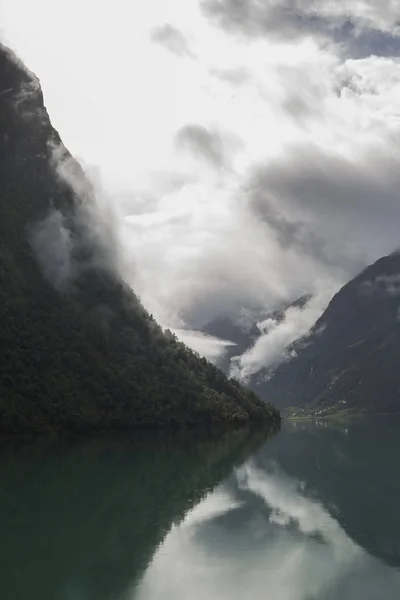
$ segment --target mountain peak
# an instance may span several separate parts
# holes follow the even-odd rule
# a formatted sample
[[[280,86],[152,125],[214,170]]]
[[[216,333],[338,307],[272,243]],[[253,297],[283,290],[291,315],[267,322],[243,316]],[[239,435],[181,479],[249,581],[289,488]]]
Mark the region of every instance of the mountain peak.
[[[400,364],[400,252],[394,252],[379,259],[346,284],[333,298],[307,338],[307,344],[296,344],[296,357],[278,367],[270,379],[254,389],[266,396],[280,407],[292,411],[300,408],[315,412],[343,409],[356,411],[389,412],[399,411],[400,395],[400,383],[398,375]]]
[[[187,348],[170,333],[164,333],[113,267],[108,255],[110,249],[94,225],[95,193],[78,163],[68,154],[52,126],[44,104],[39,82],[9,50],[0,46],[0,237],[3,243],[0,258],[0,318],[2,325],[0,340],[0,431],[11,433],[39,432],[56,429],[67,430],[120,429],[228,422],[265,421],[270,424],[279,422],[279,413],[252,393],[226,377],[222,372]],[[77,186],[58,172],[55,163],[54,147],[59,148],[62,160],[70,160]],[[68,286],[62,285],[66,276],[73,283]]]

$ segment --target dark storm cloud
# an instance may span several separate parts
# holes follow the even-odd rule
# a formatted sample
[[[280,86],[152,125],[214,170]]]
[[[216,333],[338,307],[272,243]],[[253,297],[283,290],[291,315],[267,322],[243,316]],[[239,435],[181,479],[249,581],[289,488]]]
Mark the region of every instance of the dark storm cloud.
[[[203,0],[202,7],[205,14],[223,28],[231,32],[253,37],[267,35],[280,38],[296,38],[309,31],[316,32],[326,28],[329,24],[326,20],[316,15],[306,15],[304,11],[297,8],[297,2],[293,0],[283,0],[278,4],[273,4],[256,0]]]
[[[170,24],[167,23],[152,30],[151,35],[152,41],[161,45],[168,49],[172,53],[178,56],[194,58],[194,56],[189,47],[187,40],[180,30]]]
[[[283,247],[293,247],[330,266],[334,265],[350,273],[363,264],[391,251],[399,245],[400,235],[400,160],[393,154],[387,153],[379,146],[355,162],[308,147],[300,147],[288,154],[283,162],[276,161],[254,171],[248,183],[247,193],[251,207],[275,232]]]
[[[400,37],[374,28],[357,31],[354,22],[348,21],[332,31],[332,40],[342,45],[347,56],[355,59],[364,58],[372,55],[384,57],[400,56]]]
[[[225,168],[228,163],[229,154],[228,147],[228,140],[224,139],[220,133],[195,124],[191,124],[183,127],[176,133],[176,143],[178,148],[189,150],[200,158],[218,169]]]
[[[279,244],[282,250],[294,248],[302,254],[310,256],[315,260],[323,263],[328,267],[339,267],[338,260],[338,256],[333,255],[325,236],[311,229],[308,223],[303,222],[299,219],[282,214],[280,211],[272,207],[262,195],[256,193],[253,199],[255,210],[275,233]],[[345,261],[346,266],[351,259],[351,257]],[[357,263],[353,265],[353,269],[359,266]]]
[[[294,40],[308,35],[340,44],[348,57],[361,58],[372,55],[381,56],[400,56],[400,35],[394,35],[391,30],[381,30],[377,24],[365,22],[358,13],[357,3],[351,1],[343,2],[342,8],[333,15],[329,15],[326,10],[328,1],[283,0],[279,2],[252,0],[203,0],[202,5],[203,12],[213,21],[228,32],[250,37],[264,37],[268,39]]]

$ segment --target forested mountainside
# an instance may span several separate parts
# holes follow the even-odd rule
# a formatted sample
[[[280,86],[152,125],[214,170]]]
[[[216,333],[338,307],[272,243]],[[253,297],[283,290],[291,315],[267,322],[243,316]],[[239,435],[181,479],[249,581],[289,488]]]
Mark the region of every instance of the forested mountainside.
[[[251,392],[225,376],[221,371],[182,344],[169,332],[164,333],[119,275],[108,243],[93,232],[90,216],[95,205],[94,192],[80,167],[67,152],[50,122],[38,80],[5,48],[0,46],[0,366],[0,431],[14,433],[53,430],[82,430],[225,422],[264,421],[279,422],[279,412]],[[55,156],[72,171],[78,184],[73,186],[56,169]]]
[[[292,413],[302,409],[307,412],[322,413],[338,409],[355,411],[396,413],[400,411],[400,253],[395,252],[380,259],[348,283],[335,295],[307,338],[297,341],[292,347],[295,352],[295,357],[279,366],[268,380],[254,386],[259,393],[266,396],[280,408]]]

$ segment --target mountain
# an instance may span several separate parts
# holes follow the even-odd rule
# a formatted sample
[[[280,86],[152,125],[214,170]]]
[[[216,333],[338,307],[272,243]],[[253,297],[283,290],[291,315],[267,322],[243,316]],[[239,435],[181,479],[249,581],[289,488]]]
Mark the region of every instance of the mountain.
[[[292,302],[271,310],[265,310],[258,313],[250,313],[246,321],[239,318],[222,316],[216,318],[205,325],[202,329],[203,333],[225,340],[232,342],[234,344],[226,347],[225,352],[219,360],[218,365],[225,373],[229,373],[232,358],[243,354],[253,346],[257,339],[261,334],[261,329],[259,324],[268,319],[272,319],[278,323],[284,320],[286,311],[290,308],[303,308],[312,298],[311,294],[305,294]],[[256,385],[254,381],[250,385]]]
[[[400,412],[400,254],[396,252],[380,259],[344,286],[334,297],[307,337],[294,343],[291,347],[295,355],[291,360],[280,365],[268,380],[255,387],[259,393],[266,396],[279,407],[290,412],[298,412],[299,408],[309,412],[317,413],[340,409],[370,412]]]
[[[106,219],[101,219],[96,208],[96,195],[80,166],[65,149],[47,114],[39,82],[9,50],[0,45],[0,323],[0,432],[16,433],[52,430],[81,430],[178,425],[234,421],[279,421],[279,413],[182,344],[169,332],[163,332],[118,273],[112,229]]]

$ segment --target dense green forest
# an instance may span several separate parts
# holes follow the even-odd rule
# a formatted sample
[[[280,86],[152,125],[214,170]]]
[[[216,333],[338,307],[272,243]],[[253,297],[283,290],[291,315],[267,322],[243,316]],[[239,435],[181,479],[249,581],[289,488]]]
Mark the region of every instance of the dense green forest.
[[[8,50],[0,46],[0,380],[0,431],[14,433],[53,430],[81,430],[224,422],[266,421],[279,423],[279,412],[252,393],[226,377],[221,371],[179,342],[174,335],[161,329],[115,270],[111,251],[105,240],[92,234],[90,219],[85,218],[95,205],[94,193],[79,166],[68,154],[50,123],[38,81]],[[73,187],[57,173],[54,163],[54,147],[71,163],[80,185]]]

